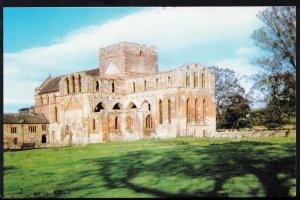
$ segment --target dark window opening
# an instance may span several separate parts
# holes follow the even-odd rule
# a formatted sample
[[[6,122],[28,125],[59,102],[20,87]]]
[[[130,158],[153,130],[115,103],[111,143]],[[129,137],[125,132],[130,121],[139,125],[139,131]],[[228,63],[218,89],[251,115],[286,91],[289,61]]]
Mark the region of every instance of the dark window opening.
[[[32,133],[36,132],[36,126],[29,126],[29,130],[31,134]]]
[[[139,55],[142,56],[142,51],[140,51]]]
[[[100,82],[96,81],[96,91],[99,91],[99,83]]]
[[[118,130],[118,117],[115,117],[115,130]]]
[[[116,110],[120,110],[120,108],[119,103],[118,103],[114,105],[113,109]]]
[[[186,117],[188,123],[189,121],[189,99],[187,99],[186,106]]]
[[[190,86],[190,78],[187,74],[186,77],[186,86]]]
[[[46,135],[42,135],[42,143],[46,143],[47,142]]]
[[[95,130],[95,119],[93,119],[92,128],[92,130]]]
[[[102,106],[102,102],[100,102],[95,108],[95,112],[100,112],[100,110],[104,109],[103,104]]]
[[[14,145],[17,145],[18,143],[18,139],[16,138],[14,138]]]
[[[202,116],[203,114],[203,124],[205,124],[205,114],[206,116],[205,109],[205,98],[203,101],[203,105],[202,109],[203,113]]]
[[[78,92],[81,92],[81,76],[79,74],[78,79]]]
[[[71,77],[72,83],[72,93],[75,93],[75,80],[74,76]]]
[[[68,95],[69,93],[69,81],[67,77],[65,80],[66,86],[66,91]]]
[[[112,92],[115,92],[115,84],[116,83],[112,82]]]
[[[170,124],[171,120],[171,102],[172,101],[168,100],[168,121]]]
[[[159,100],[159,124],[162,124],[162,102],[163,101]]]
[[[17,127],[11,127],[11,133],[16,133],[17,131]]]
[[[137,108],[135,104],[131,102],[129,105],[129,109]]]
[[[146,127],[147,129],[151,129],[152,127],[152,119],[151,115],[148,115],[146,118]]]
[[[133,92],[135,92],[135,83],[133,81]]]
[[[196,98],[195,103],[195,124],[198,120],[198,101]]]

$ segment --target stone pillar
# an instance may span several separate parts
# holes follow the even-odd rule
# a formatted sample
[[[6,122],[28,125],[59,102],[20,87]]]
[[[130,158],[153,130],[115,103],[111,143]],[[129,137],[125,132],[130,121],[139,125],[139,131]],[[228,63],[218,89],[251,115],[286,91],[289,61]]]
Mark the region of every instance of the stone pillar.
[[[190,87],[193,88],[194,88],[194,74],[192,69],[189,70],[190,76]]]

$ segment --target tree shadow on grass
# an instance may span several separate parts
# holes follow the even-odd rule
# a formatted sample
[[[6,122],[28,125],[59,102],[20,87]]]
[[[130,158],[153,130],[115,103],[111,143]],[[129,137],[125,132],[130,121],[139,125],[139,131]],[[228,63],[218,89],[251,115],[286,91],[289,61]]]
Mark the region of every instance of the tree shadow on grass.
[[[289,196],[290,187],[286,183],[287,179],[295,178],[295,170],[296,166],[295,155],[295,145],[291,144],[283,144],[279,147],[267,142],[242,141],[219,144],[211,144],[206,146],[188,145],[174,146],[174,148],[161,152],[156,152],[148,150],[138,151],[131,152],[120,156],[104,157],[93,159],[86,159],[82,161],[88,164],[98,165],[97,169],[82,171],[78,179],[90,176],[99,176],[108,190],[112,189],[125,188],[137,193],[141,193],[148,194],[159,197],[191,197],[198,196],[209,197],[213,196],[224,197],[232,196],[231,191],[224,189],[224,185],[233,178],[246,176],[250,174],[256,177],[259,181],[262,188],[253,188],[247,195],[254,196],[258,196],[258,190],[263,190],[265,196]],[[212,181],[212,187],[199,187],[197,190],[197,184],[202,182],[196,182],[196,189],[190,190],[191,185],[187,184],[183,185],[179,188],[172,189],[177,184],[181,184],[180,179],[187,182],[198,179],[203,180],[208,179]],[[174,177],[180,182],[165,182],[170,184],[169,186],[162,183],[164,180]],[[91,189],[92,185],[87,186],[73,189]],[[279,178],[277,174],[284,174],[284,178]],[[235,184],[233,187],[239,186]]]
[[[12,165],[8,166],[3,166],[3,172],[5,173],[2,173],[6,176],[10,174],[12,174],[16,172],[17,170],[18,169],[14,166],[10,166]]]

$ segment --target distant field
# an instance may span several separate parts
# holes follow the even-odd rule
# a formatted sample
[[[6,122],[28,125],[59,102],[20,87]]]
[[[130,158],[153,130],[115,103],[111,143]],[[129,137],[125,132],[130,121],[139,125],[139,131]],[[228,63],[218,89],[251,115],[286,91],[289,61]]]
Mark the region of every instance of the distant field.
[[[8,198],[37,197],[180,197],[203,196],[234,197],[277,196],[296,196],[296,177],[295,173],[296,163],[296,140],[294,136],[286,138],[210,139],[179,138],[162,140],[156,139],[128,142],[114,142],[103,144],[93,144],[82,147],[72,147],[52,149],[41,149],[11,152],[4,152],[4,197]]]

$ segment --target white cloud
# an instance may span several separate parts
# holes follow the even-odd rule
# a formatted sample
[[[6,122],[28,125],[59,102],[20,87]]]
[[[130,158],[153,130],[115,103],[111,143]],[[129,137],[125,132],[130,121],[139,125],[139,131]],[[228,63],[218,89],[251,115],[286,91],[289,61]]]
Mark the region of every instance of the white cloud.
[[[258,71],[258,67],[251,64],[246,60],[244,59],[238,58],[234,58],[232,59],[226,59],[209,63],[208,65],[211,66],[221,67],[224,68],[228,68],[236,72],[239,76],[248,75],[249,76],[257,73]]]
[[[34,97],[35,99],[34,93],[35,89],[40,83],[36,81],[23,81],[13,80],[9,80],[4,82],[4,104],[10,104],[8,105],[15,104],[19,105],[26,104],[34,104]]]
[[[244,87],[244,88],[247,94],[249,92],[251,87],[253,86],[254,82],[250,80],[246,80],[246,79],[241,77],[245,76],[249,76],[248,77],[257,73],[258,73],[259,69],[258,67],[253,65],[249,63],[247,59],[238,58],[234,58],[232,59],[226,59],[218,61],[217,61],[207,64],[209,66],[214,66],[218,67],[231,69],[231,70],[235,71],[237,76],[242,78],[242,80],[240,82],[241,86]]]
[[[54,75],[62,74],[80,70],[94,68],[98,65],[97,60],[98,49],[114,43],[126,41],[158,46],[159,52],[167,52],[176,48],[188,47],[194,45],[210,45],[211,41],[218,42],[231,41],[237,38],[242,38],[260,25],[256,17],[257,12],[263,8],[259,7],[176,7],[174,8],[153,8],[134,13],[119,19],[114,19],[103,24],[83,27],[68,34],[56,43],[49,46],[44,46],[31,48],[15,53],[4,53],[4,82],[15,83],[18,76],[18,81],[31,81],[37,86],[41,83],[32,80],[39,80],[43,77],[46,78],[50,72],[54,72]],[[12,102],[12,96],[15,99],[22,99],[23,95],[10,91],[8,84],[4,84],[4,89],[7,91],[4,96],[4,103]],[[23,87],[22,94],[32,94],[33,90],[32,84],[30,87]],[[241,66],[238,60],[234,60],[234,66]],[[245,53],[245,49],[241,49],[237,53]],[[228,61],[224,60],[222,64],[230,64]]]

